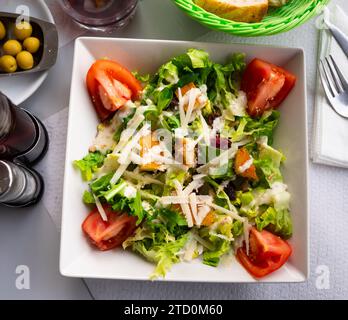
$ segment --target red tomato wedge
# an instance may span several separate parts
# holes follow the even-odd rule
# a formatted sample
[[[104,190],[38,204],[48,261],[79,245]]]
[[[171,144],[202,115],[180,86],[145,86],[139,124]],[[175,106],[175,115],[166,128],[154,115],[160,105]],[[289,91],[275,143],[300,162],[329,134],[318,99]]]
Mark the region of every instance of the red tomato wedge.
[[[97,113],[102,121],[109,117],[114,112],[123,106],[130,99],[136,100],[139,96],[142,90],[142,87],[139,81],[135,78],[131,72],[117,62],[108,60],[97,60],[91,67],[88,72],[86,81],[89,94],[95,107]]]
[[[119,246],[129,237],[133,234],[136,228],[136,223],[137,219],[124,213],[118,213],[111,210],[109,206],[104,208],[109,221],[103,221],[97,209],[91,212],[85,220],[82,225],[82,230],[88,237],[92,244],[93,244],[102,251],[109,250]]]
[[[295,85],[296,81],[296,77],[291,73],[280,67],[259,59],[254,59],[247,67],[243,75],[241,86],[241,89],[246,92],[248,99],[248,114],[253,117],[261,116],[264,111],[274,108],[277,108],[286,98]]]
[[[256,229],[252,227],[250,234],[249,256],[247,255],[245,247],[237,249],[237,257],[240,262],[251,275],[257,278],[263,277],[275,271],[285,264],[292,252],[292,249],[288,242],[273,234],[265,230],[260,232]]]

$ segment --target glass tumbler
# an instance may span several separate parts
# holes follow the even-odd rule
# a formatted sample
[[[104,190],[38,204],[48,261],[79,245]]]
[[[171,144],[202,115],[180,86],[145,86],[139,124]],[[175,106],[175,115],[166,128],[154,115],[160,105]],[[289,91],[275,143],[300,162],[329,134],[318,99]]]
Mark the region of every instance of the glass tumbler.
[[[134,15],[139,0],[59,0],[61,6],[65,12],[67,14],[76,22],[85,28],[100,31],[108,31],[125,26],[131,19]]]

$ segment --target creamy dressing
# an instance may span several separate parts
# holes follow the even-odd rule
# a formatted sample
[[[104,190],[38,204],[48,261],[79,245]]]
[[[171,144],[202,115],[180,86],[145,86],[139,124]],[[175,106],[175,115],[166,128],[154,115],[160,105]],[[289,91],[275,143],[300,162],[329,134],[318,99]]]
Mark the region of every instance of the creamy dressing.
[[[142,200],[142,205],[144,210],[147,211],[151,211],[152,207],[151,207],[150,203],[144,200],[143,202]]]
[[[121,123],[119,119],[115,117],[111,120],[111,124],[107,124],[103,123],[98,126],[98,132],[93,142],[93,145],[89,148],[90,152],[100,151],[101,153],[105,153],[109,150],[113,150],[116,144],[114,138],[115,131],[117,130]]]
[[[241,174],[248,170],[253,164],[253,160],[252,158],[248,160],[244,163],[244,164],[238,167],[238,170],[240,174]]]
[[[123,119],[129,116],[133,111],[136,107],[136,105],[130,100],[128,100],[124,106],[120,108],[117,112],[117,116],[121,119]]]
[[[224,119],[221,117],[216,117],[218,118],[214,119],[213,124],[213,131],[216,132],[222,132],[224,128]]]
[[[288,189],[287,185],[281,182],[275,182],[270,189],[268,189],[260,194],[255,195],[253,200],[249,205],[248,207],[260,206],[266,204],[270,204],[274,203],[275,207],[275,209],[284,209],[288,208],[290,200],[290,193],[286,190]]]
[[[133,186],[126,186],[124,190],[124,196],[130,199],[136,197],[137,191]]]
[[[247,97],[245,92],[243,91],[239,91],[237,96],[231,103],[229,107],[229,111],[235,116],[245,116],[246,114],[247,103],[248,103]]]

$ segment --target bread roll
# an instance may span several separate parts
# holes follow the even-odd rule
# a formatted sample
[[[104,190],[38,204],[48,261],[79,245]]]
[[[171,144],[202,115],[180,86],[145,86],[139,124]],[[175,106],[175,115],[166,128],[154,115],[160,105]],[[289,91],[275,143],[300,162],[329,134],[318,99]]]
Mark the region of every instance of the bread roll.
[[[215,14],[222,18],[240,22],[257,22],[261,21],[263,17],[267,14],[269,2],[268,0],[195,0],[195,3],[207,11]]]

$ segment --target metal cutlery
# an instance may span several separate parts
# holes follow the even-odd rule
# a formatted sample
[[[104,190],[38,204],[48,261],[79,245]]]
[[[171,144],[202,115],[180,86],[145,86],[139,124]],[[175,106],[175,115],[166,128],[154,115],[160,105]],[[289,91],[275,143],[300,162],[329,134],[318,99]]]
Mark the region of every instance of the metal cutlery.
[[[320,79],[324,89],[327,98],[330,104],[334,111],[344,118],[348,118],[348,82],[340,70],[332,56],[331,55],[320,61],[319,69]]]
[[[348,58],[348,38],[344,32],[343,32],[337,27],[333,24],[324,16],[324,21],[330,31]]]

